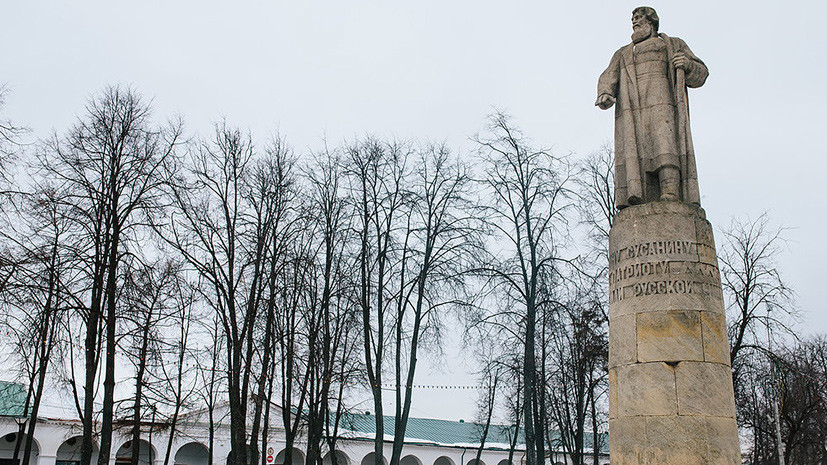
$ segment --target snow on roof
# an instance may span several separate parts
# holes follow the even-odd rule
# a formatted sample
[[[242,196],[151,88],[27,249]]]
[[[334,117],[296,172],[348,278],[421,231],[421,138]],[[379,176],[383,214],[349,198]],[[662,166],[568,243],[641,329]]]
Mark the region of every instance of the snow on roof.
[[[484,427],[482,423],[411,417],[408,422],[405,432],[406,443],[422,443],[458,447],[479,447]],[[376,416],[368,414],[345,414],[342,419],[340,427],[354,433],[356,437],[372,438],[376,431]],[[514,426],[491,424],[485,442],[486,449],[510,449],[514,438]],[[394,417],[383,416],[384,435],[392,440],[395,430]],[[515,448],[521,450],[526,448],[522,428],[518,433]],[[601,442],[601,452],[608,453],[608,440],[602,433]],[[592,447],[592,435],[589,431],[584,434],[584,446]],[[556,434],[552,441],[557,439]]]

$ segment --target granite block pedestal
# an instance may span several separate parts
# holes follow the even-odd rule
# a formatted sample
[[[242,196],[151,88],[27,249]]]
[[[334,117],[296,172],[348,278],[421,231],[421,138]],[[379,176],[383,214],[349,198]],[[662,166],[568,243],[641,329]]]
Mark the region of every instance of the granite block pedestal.
[[[676,201],[656,201],[623,209],[616,217],[610,233],[609,285],[610,289],[609,371],[610,415],[609,436],[612,465],[741,465],[722,292],[712,228],[701,207]]]

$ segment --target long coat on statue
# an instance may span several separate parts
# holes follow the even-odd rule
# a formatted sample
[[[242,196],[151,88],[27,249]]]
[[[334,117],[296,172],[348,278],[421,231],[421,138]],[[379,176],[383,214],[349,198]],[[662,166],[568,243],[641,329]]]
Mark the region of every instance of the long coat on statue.
[[[683,40],[661,34],[634,44],[629,44],[615,52],[608,67],[601,75],[598,82],[598,96],[607,94],[616,98],[615,119],[615,201],[618,208],[659,199],[659,190],[657,171],[666,165],[679,168],[681,180],[681,200],[688,203],[700,204],[695,158],[689,123],[687,87],[700,87],[706,81],[708,70],[704,63],[694,55]],[[683,51],[691,62],[688,70],[677,70],[670,64],[676,51]]]

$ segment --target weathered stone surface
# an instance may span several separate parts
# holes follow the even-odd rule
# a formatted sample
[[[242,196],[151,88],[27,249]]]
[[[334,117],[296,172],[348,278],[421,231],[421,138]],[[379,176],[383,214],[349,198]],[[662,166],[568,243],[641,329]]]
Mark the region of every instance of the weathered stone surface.
[[[708,247],[714,251],[716,248],[714,239],[713,228],[710,222],[706,220],[705,216],[700,218],[700,216],[695,219],[696,236],[699,242],[706,244]]]
[[[633,297],[627,297],[622,300],[610,300],[610,304],[613,308],[613,315],[617,316],[634,314],[638,313],[655,312],[666,310],[695,310],[723,314],[723,301],[720,295],[720,289],[710,285],[699,284],[698,288],[691,294],[672,294],[665,303],[661,295],[642,295],[634,298],[634,288],[630,287],[624,289],[625,294]],[[615,293],[617,291],[613,289],[609,292]]]
[[[678,411],[679,415],[696,415],[734,417],[735,411],[731,369],[727,365],[715,363],[703,363],[687,361],[679,363],[675,369],[677,385]]]
[[[598,80],[598,95],[595,105],[605,110],[616,103],[615,124],[615,201],[619,208],[660,200],[679,200],[691,204],[700,204],[694,152],[690,137],[687,87],[701,87],[708,76],[708,70],[702,61],[694,55],[683,40],[658,34],[654,10],[648,7],[640,7],[633,12],[633,42],[619,49],[612,57],[609,65]]]
[[[637,314],[637,340],[638,362],[662,361],[704,360],[700,311],[663,311]]]
[[[700,312],[702,326],[704,346],[704,361],[719,363],[729,365],[730,361],[729,344],[725,318],[723,314],[708,312]]]
[[[609,418],[612,419],[617,418],[617,407],[618,403],[617,392],[617,373],[616,369],[610,367],[608,374],[608,381],[609,403]]]
[[[672,202],[653,202],[623,210],[617,215],[610,239],[610,301],[613,316],[672,310],[689,311],[703,311],[723,314],[724,310],[720,281],[720,274],[715,257],[711,227],[703,217],[703,210],[695,206]]]
[[[632,417],[621,421],[609,419],[609,427],[611,432],[610,449],[611,464],[635,463],[636,462],[622,461],[625,458],[633,457],[636,452],[637,445],[647,444],[646,427],[646,423],[647,417]]]
[[[617,445],[613,441],[610,447],[611,464],[656,465],[740,465],[738,443],[729,432],[735,427],[734,419],[714,417],[635,417],[621,422],[614,420],[609,423],[613,434],[617,431]],[[706,433],[699,435],[698,431]]]
[[[616,218],[610,236],[610,370],[609,374],[610,446],[613,464],[657,465],[740,464],[740,459],[735,421],[724,307],[711,227],[699,207],[673,202],[653,202],[624,209]]]
[[[712,417],[708,417],[704,426],[709,433],[707,436],[707,446],[709,463],[713,465],[740,465],[740,444],[737,435],[733,435],[732,431],[737,431],[736,418]]]
[[[633,42],[617,51],[599,80],[596,105],[604,110],[616,104],[615,129],[615,203],[621,210],[615,218],[609,237],[609,436],[612,465],[741,465],[723,299],[712,226],[701,209],[693,147],[689,131],[687,87],[703,86],[709,71],[681,40],[657,33],[657,16],[652,8],[642,7],[633,10]]]
[[[610,339],[609,358],[609,367],[615,367],[619,365],[634,363],[637,362],[637,355],[636,316],[633,314],[614,317],[610,322],[611,330],[617,337]]]
[[[674,372],[672,367],[666,363],[654,362],[620,366],[616,368],[617,376],[617,388],[618,418],[633,416],[658,415],[677,415],[677,403]]]

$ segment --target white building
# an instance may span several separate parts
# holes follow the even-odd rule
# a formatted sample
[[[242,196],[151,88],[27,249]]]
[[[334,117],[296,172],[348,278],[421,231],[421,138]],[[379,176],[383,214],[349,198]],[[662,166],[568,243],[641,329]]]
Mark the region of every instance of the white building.
[[[519,443],[511,454],[508,428],[493,425],[478,463],[475,458],[479,447],[480,425],[456,421],[416,418],[410,418],[406,433],[406,440],[400,465],[519,465],[524,463],[525,446]],[[177,426],[170,446],[169,441],[169,428],[162,424],[147,424],[142,427],[143,436],[138,452],[141,465],[204,465],[208,463],[209,425],[205,411],[196,411],[183,416]],[[34,436],[34,450],[29,465],[80,465],[80,451],[82,427],[79,421],[46,414],[38,421]],[[345,416],[335,453],[339,465],[373,465],[375,461],[373,437],[374,418],[368,414]],[[14,406],[8,404],[8,396],[0,396],[0,465],[11,465],[20,419],[14,415]],[[269,464],[284,465],[285,436],[279,409],[272,409],[267,450],[264,457]],[[213,413],[218,424],[215,429],[213,460],[214,465],[225,465],[230,449],[228,410],[224,407]],[[130,439],[130,427],[123,425],[113,435],[111,465],[129,463],[133,450]],[[305,445],[300,437],[294,446],[292,465],[304,465]],[[386,435],[383,462],[387,463],[391,456],[392,436]],[[550,465],[569,463],[561,454],[551,454],[546,463]],[[600,465],[608,464],[608,454],[604,449],[600,455]],[[324,450],[323,463],[332,465],[329,450]],[[392,432],[392,419],[385,417],[386,431]]]

